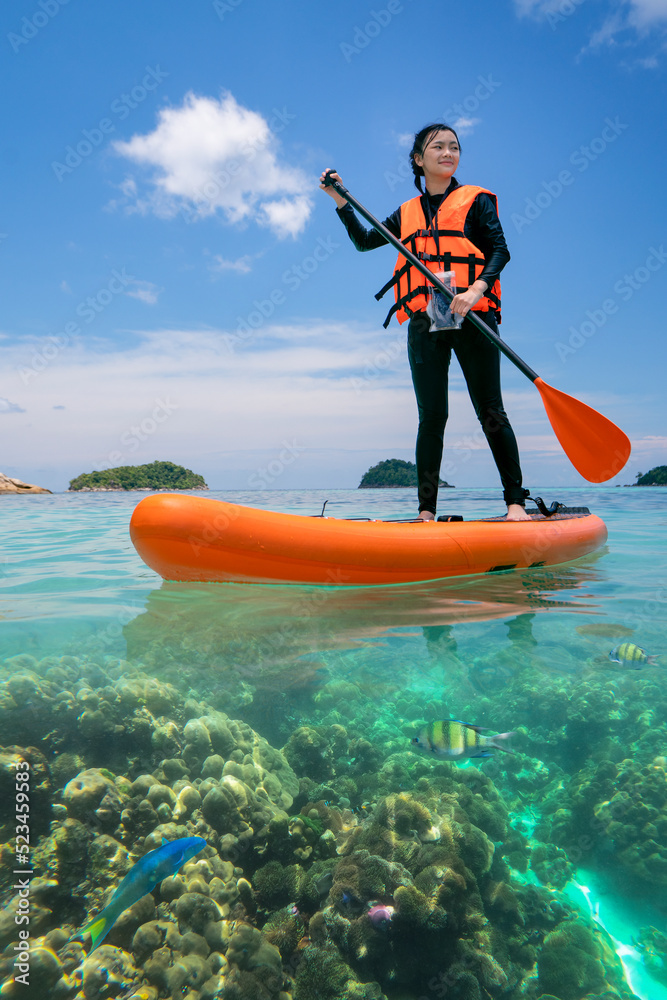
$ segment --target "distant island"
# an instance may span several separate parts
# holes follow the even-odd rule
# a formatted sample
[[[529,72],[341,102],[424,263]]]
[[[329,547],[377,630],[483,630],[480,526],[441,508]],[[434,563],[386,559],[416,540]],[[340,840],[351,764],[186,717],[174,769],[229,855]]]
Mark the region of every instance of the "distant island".
[[[358,488],[388,488],[417,487],[418,483],[416,465],[408,461],[396,459],[392,459],[383,461],[372,467],[364,474]],[[439,485],[446,488],[454,488],[452,485],[440,480]]]
[[[209,489],[202,477],[183,467],[167,461],[156,461],[152,463],[138,466],[123,466],[107,470],[81,474],[70,482],[68,491],[118,491],[141,490],[162,490]]]
[[[626,484],[630,486],[658,486],[667,485],[667,466],[664,465],[653,468],[647,474],[639,473],[636,474],[637,482],[633,484]]]

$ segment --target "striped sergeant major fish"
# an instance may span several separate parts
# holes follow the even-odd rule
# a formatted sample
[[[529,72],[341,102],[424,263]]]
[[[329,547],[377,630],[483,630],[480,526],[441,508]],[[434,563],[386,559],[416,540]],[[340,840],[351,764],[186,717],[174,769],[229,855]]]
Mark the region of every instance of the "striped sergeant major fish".
[[[630,642],[625,642],[615,647],[609,654],[609,659],[613,662],[623,665],[633,669],[639,669],[645,664],[653,665],[656,661],[656,656],[650,656],[640,647]]]
[[[206,845],[206,840],[200,837],[188,837],[169,842],[164,839],[161,846],[143,856],[132,868],[123,879],[114,893],[108,905],[90,922],[84,927],[80,934],[90,933],[92,940],[90,954],[98,947],[109,932],[120,914],[153,889],[162,880],[175,874],[185,862],[201,851]]]
[[[515,734],[510,732],[487,736],[482,735],[482,727],[465,723],[459,720],[445,720],[432,722],[423,729],[411,742],[414,748],[441,759],[456,760],[467,758],[488,757],[492,756],[491,750],[500,750],[513,754],[513,750],[497,741],[505,741]]]

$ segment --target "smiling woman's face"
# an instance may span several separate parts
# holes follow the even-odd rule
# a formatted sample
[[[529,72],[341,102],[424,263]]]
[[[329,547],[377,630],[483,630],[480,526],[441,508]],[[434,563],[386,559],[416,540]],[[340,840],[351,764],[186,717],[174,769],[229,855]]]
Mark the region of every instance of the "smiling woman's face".
[[[423,169],[427,190],[431,190],[432,185],[442,182],[448,182],[457,169],[460,157],[460,148],[456,135],[448,130],[442,130],[432,134],[427,140],[423,153],[414,155],[414,162]]]

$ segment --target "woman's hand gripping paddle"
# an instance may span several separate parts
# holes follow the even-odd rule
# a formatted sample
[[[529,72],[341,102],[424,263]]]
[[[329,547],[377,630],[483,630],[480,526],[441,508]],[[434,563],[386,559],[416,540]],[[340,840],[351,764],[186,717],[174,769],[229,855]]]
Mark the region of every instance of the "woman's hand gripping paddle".
[[[488,339],[524,374],[532,381],[540,393],[547,416],[558,440],[576,470],[590,482],[605,482],[620,472],[628,461],[631,449],[630,441],[623,431],[612,422],[594,409],[573,397],[547,384],[480,318],[479,314],[471,310],[467,316]],[[416,268],[450,301],[453,297],[448,288],[380,222],[365,209],[349,192],[342,183],[331,178],[332,171],[328,171],[324,182],[344,198]]]

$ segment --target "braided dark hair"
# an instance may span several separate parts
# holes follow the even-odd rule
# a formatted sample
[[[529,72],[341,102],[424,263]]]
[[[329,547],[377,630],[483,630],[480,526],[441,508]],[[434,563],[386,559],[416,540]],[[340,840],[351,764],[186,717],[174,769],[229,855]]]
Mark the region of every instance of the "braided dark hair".
[[[450,131],[454,134],[459,145],[459,150],[461,147],[460,140],[455,130],[451,125],[444,123],[431,123],[423,128],[415,134],[413,145],[409,155],[411,165],[414,176],[414,183],[418,190],[423,193],[421,179],[424,175],[423,169],[415,163],[414,156],[417,155],[423,156],[425,149],[437,133],[441,131]]]

